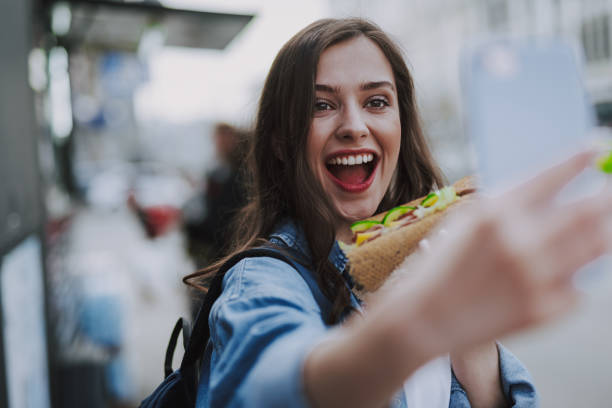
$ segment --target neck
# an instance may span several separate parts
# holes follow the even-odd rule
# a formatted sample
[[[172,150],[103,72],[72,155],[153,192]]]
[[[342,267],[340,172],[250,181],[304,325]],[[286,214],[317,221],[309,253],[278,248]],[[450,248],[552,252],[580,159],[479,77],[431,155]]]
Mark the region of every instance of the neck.
[[[351,244],[352,242],[352,237],[353,235],[350,229],[350,223],[342,223],[336,227],[336,240],[340,241],[346,244]]]

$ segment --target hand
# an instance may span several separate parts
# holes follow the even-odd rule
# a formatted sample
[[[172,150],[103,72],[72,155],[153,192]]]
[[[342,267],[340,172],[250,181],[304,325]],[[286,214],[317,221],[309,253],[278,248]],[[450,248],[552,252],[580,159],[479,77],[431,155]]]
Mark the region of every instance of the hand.
[[[592,153],[582,153],[542,173],[530,181],[496,198],[485,198],[457,213],[444,227],[449,233],[444,235],[434,234],[429,245],[436,250],[422,254],[414,267],[421,269],[416,285],[413,278],[404,285],[396,285],[394,292],[401,296],[419,296],[421,300],[419,308],[427,317],[428,324],[422,327],[424,339],[434,354],[482,343],[516,330],[542,322],[569,309],[577,301],[577,293],[570,280],[576,270],[605,252],[607,243],[612,241],[611,232],[601,220],[612,215],[612,193],[604,191],[595,197],[582,199],[571,204],[559,205],[553,201],[557,193],[592,161]],[[407,307],[414,307],[414,300]]]

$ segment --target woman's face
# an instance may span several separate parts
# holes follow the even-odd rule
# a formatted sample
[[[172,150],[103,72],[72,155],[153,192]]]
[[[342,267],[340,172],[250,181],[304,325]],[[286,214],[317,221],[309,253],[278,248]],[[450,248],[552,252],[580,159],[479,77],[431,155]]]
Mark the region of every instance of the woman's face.
[[[356,220],[373,215],[389,185],[398,161],[401,137],[401,128],[397,95],[393,72],[389,62],[376,44],[363,35],[330,47],[321,54],[317,69],[315,85],[316,93],[313,116],[307,140],[307,157],[314,174],[335,207],[339,217],[336,237],[342,240],[350,239],[349,225]]]

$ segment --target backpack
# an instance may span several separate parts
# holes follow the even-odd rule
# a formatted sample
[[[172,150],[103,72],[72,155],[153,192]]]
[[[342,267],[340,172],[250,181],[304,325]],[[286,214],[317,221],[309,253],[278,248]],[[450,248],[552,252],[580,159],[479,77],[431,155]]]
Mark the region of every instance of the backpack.
[[[195,320],[192,330],[185,318],[179,318],[172,332],[165,356],[164,371],[165,377],[161,384],[145,399],[140,403],[140,408],[168,408],[195,407],[199,378],[200,362],[210,335],[208,319],[213,303],[221,295],[223,277],[227,271],[242,259],[248,257],[272,257],[283,261],[293,266],[293,262],[284,253],[290,248],[283,248],[285,251],[268,247],[260,247],[246,250],[231,257],[218,271],[213,279]],[[183,330],[183,341],[185,352],[179,368],[173,371],[172,366],[172,360],[178,336]]]

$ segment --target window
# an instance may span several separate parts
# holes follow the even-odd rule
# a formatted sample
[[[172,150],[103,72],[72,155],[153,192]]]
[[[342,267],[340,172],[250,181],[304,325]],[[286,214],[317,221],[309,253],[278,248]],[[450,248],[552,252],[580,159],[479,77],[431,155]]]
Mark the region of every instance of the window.
[[[486,13],[488,26],[491,31],[502,31],[508,28],[508,19],[509,15],[507,2],[504,0],[492,0],[485,3],[486,5]]]
[[[612,55],[610,36],[610,17],[608,14],[604,14],[587,19],[583,22],[581,30],[581,38],[586,60],[590,62],[600,61],[610,59]]]

